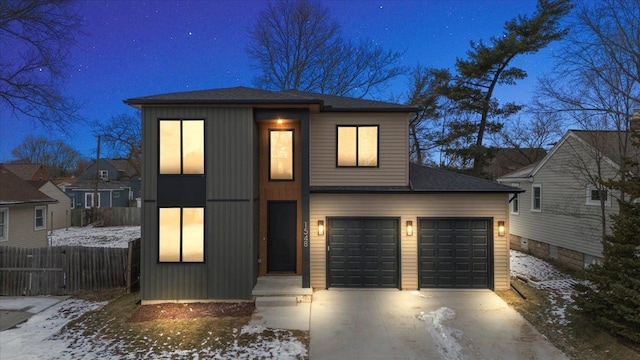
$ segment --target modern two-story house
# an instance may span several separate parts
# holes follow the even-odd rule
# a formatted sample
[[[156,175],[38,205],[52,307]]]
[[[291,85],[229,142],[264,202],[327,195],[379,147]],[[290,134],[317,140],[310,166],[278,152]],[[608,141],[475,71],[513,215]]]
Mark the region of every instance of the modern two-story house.
[[[298,275],[303,288],[474,288],[507,289],[509,285],[509,250],[506,236],[509,194],[521,191],[514,187],[409,163],[408,124],[417,109],[405,105],[293,91],[268,91],[238,87],[131,98],[124,102],[142,111],[143,158],[142,215],[141,295],[143,303],[163,301],[199,301],[209,299],[250,299],[258,277]]]

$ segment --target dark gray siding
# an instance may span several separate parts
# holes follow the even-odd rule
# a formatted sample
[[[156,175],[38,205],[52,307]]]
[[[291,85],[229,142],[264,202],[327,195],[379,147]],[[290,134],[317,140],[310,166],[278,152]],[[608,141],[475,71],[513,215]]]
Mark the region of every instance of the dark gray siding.
[[[255,191],[254,179],[257,175],[255,161],[255,127],[251,108],[181,107],[154,107],[143,109],[144,174],[142,190],[144,202],[142,240],[142,267],[141,296],[143,301],[162,300],[231,299],[249,299],[255,281],[254,234],[253,230]],[[158,119],[205,119],[205,161],[206,185],[205,262],[200,264],[168,264],[158,263],[157,181],[158,165]]]

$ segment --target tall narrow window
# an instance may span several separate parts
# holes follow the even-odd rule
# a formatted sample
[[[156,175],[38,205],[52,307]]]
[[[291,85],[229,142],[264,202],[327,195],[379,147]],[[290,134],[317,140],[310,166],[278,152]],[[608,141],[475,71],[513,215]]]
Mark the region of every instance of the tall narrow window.
[[[294,176],[293,173],[294,161],[293,157],[294,151],[294,134],[293,130],[269,130],[269,151],[270,171],[269,176],[270,180],[293,180]]]
[[[8,240],[8,221],[9,211],[6,207],[5,209],[0,209],[0,241],[4,241]]]
[[[337,167],[378,167],[378,126],[338,126],[337,131]]]
[[[541,193],[541,185],[533,185],[532,188],[532,211],[540,212],[541,210],[541,200],[542,202]]]
[[[45,228],[46,224],[46,207],[44,206],[39,206],[35,207],[35,230],[40,230]]]
[[[159,262],[204,262],[204,208],[159,208]]]
[[[159,142],[160,148],[159,155],[160,159],[159,170],[160,174],[204,174],[204,120],[161,120],[159,126]]]

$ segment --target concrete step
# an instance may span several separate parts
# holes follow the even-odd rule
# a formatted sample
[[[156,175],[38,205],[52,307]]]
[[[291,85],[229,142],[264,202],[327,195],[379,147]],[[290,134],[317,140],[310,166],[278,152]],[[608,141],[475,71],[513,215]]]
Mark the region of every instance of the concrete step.
[[[283,306],[296,306],[298,302],[296,296],[260,296],[256,297],[255,304],[256,308],[272,307]]]

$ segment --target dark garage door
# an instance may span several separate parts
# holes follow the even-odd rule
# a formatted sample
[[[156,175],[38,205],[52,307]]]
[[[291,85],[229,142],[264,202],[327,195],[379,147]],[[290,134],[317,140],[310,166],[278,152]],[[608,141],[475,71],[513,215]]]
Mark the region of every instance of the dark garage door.
[[[491,220],[487,219],[459,218],[424,218],[419,220],[419,287],[424,288],[492,288],[491,253]]]
[[[328,282],[330,287],[398,288],[398,220],[385,218],[329,218],[328,223],[327,236]]]

